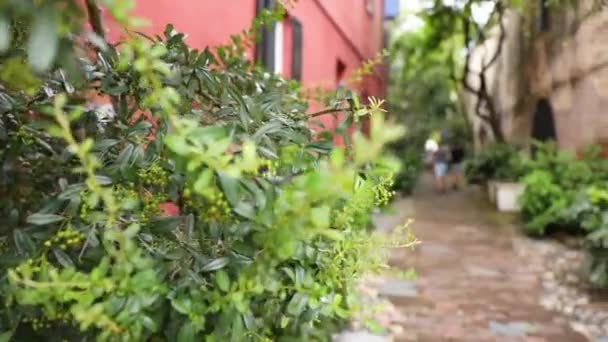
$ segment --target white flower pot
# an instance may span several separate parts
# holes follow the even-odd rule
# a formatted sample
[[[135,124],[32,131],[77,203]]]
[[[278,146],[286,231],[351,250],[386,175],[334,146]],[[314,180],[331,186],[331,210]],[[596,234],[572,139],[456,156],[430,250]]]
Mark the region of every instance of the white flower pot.
[[[520,183],[508,182],[495,182],[496,196],[496,204],[499,211],[504,212],[520,212],[520,206],[518,202],[519,197],[523,194],[525,188],[524,184]]]

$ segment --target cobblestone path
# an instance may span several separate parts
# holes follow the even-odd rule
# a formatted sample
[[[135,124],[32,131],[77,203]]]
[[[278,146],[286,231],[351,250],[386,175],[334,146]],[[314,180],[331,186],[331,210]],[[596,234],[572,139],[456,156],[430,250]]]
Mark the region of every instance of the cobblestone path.
[[[414,220],[412,227],[421,243],[415,250],[396,250],[391,259],[391,265],[404,269],[413,267],[419,276],[414,280],[386,279],[376,285],[377,294],[389,300],[394,306],[393,314],[388,319],[393,331],[395,341],[537,341],[566,342],[587,341],[583,336],[571,329],[567,319],[559,314],[545,309],[540,304],[542,292],[542,276],[544,269],[543,255],[530,249],[529,239],[517,231],[514,218],[496,213],[483,199],[479,191],[468,189],[441,195],[431,192],[429,179],[424,179],[422,184],[412,197],[397,201],[393,214],[378,217],[379,229],[395,226],[409,217]]]

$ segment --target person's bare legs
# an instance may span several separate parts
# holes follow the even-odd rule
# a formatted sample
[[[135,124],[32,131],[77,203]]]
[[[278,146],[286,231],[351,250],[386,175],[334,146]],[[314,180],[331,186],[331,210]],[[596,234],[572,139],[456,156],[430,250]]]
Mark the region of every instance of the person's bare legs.
[[[451,174],[451,185],[454,190],[457,190],[463,185],[462,170],[460,165],[457,164],[453,166]]]
[[[443,176],[437,176],[439,177],[435,177],[435,189],[437,193],[444,193],[445,191],[445,177]]]
[[[461,177],[459,173],[454,173],[452,177],[452,187],[454,190],[458,190],[461,186]]]
[[[441,163],[437,163],[435,164],[434,165],[434,170],[435,188],[436,192],[440,193],[444,193],[446,189],[446,173],[447,169],[446,165],[445,165]]]

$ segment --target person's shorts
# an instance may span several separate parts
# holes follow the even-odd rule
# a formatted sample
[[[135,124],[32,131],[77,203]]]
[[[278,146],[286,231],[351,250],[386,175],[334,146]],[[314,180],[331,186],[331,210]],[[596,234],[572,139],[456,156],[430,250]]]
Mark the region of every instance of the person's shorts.
[[[449,169],[450,172],[460,174],[458,173],[462,173],[463,168],[463,164],[461,163],[452,163],[454,164],[450,164]]]
[[[434,165],[434,173],[436,177],[443,177],[447,174],[448,168],[448,164],[443,162],[436,162]]]

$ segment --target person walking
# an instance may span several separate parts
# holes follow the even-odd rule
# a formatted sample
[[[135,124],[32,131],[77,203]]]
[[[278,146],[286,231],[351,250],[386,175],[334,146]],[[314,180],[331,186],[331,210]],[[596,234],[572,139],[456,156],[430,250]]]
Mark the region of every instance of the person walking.
[[[438,143],[432,138],[428,138],[425,143],[424,165],[426,169],[430,170],[432,167],[434,163],[434,156],[438,149]]]
[[[446,190],[446,178],[448,170],[448,164],[450,160],[450,149],[447,143],[447,134],[444,132],[442,132],[437,150],[435,151],[433,165],[435,181],[435,190],[439,193],[444,193]]]
[[[451,181],[451,185],[454,190],[457,190],[461,187],[462,183],[463,164],[465,156],[465,150],[463,144],[460,142],[455,142],[451,147],[451,157],[449,163],[449,171]]]

